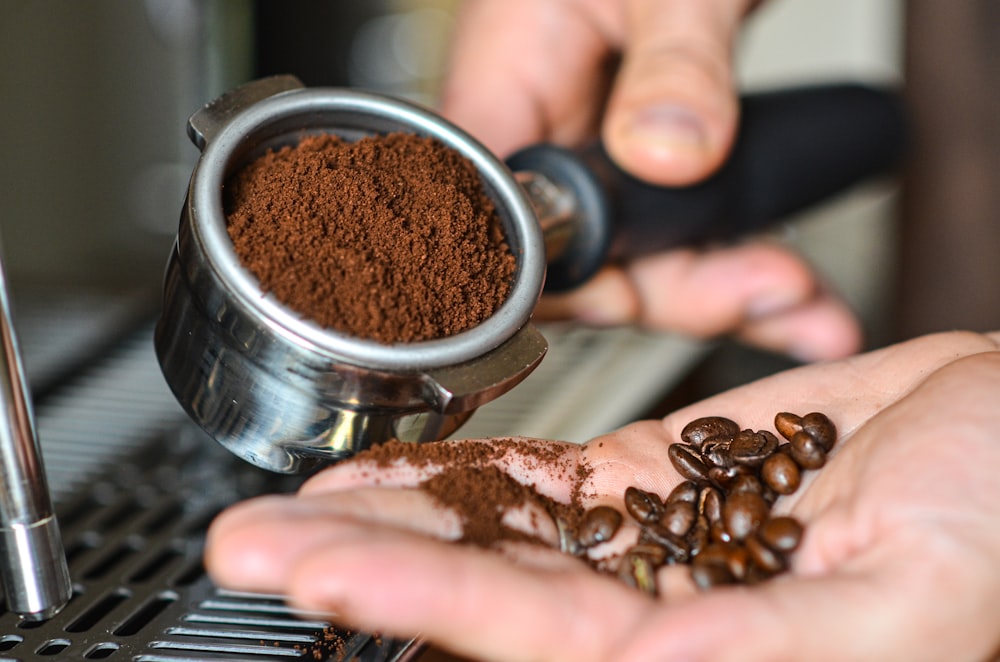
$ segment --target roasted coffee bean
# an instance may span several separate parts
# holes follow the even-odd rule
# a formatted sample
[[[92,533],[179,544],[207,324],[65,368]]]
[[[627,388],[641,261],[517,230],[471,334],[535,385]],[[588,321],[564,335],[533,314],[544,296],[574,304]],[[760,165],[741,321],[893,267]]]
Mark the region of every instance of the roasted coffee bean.
[[[741,431],[734,436],[729,448],[729,453],[734,463],[755,467],[760,466],[777,448],[779,443],[777,437],[772,433],[766,430],[754,431],[748,429]]]
[[[691,529],[685,537],[685,541],[688,543],[690,557],[695,558],[709,543],[709,531],[710,525],[707,519],[704,515],[699,515]]]
[[[752,559],[747,547],[741,545],[731,544],[727,546],[728,550],[727,563],[730,572],[737,581],[744,581],[748,575]]]
[[[732,584],[736,581],[726,565],[714,564],[694,564],[691,568],[690,575],[693,581],[698,588],[702,590],[708,590],[716,586]]]
[[[707,441],[701,446],[701,458],[710,466],[729,468],[734,464],[730,451],[731,437],[724,439],[715,439]]]
[[[764,486],[760,478],[752,474],[738,474],[733,479],[729,487],[729,495],[745,492],[751,492],[763,496],[764,494]]]
[[[732,542],[733,538],[726,528],[724,523],[721,519],[710,524],[709,533],[709,539],[710,543],[727,543]]]
[[[697,484],[692,481],[684,481],[671,490],[664,502],[667,505],[679,501],[694,503],[697,502],[699,490]]]
[[[781,572],[786,569],[787,563],[783,555],[771,548],[761,540],[756,533],[747,538],[745,542],[745,548],[749,554],[750,558],[756,566],[771,574],[775,574]]]
[[[639,523],[657,522],[664,513],[664,507],[659,495],[631,486],[626,489],[624,500],[627,512]]]
[[[743,541],[758,528],[766,519],[771,508],[759,494],[745,492],[737,494],[729,495],[723,505],[723,516],[722,521],[726,530],[735,541]]]
[[[618,510],[609,506],[598,506],[586,512],[579,527],[578,538],[581,545],[588,548],[611,539],[618,530],[622,522],[622,515]]]
[[[732,468],[725,468],[714,466],[708,469],[707,477],[710,484],[716,487],[724,492],[728,492],[733,480],[740,474]]]
[[[697,516],[695,503],[687,501],[675,501],[666,503],[664,515],[661,518],[660,523],[676,536],[682,537],[686,535],[693,525]]]
[[[727,418],[718,416],[710,416],[693,420],[684,427],[681,433],[681,440],[699,449],[706,440],[730,437],[740,430],[737,423]]]
[[[776,452],[765,461],[761,468],[761,478],[768,487],[778,494],[787,495],[794,493],[799,487],[801,483],[801,473],[798,463],[786,452]]]
[[[774,423],[775,427],[779,434],[789,441],[794,434],[802,429],[802,418],[798,415],[787,412],[781,412],[776,415]]]
[[[627,550],[637,554],[642,554],[650,559],[654,566],[659,567],[673,560],[668,555],[667,550],[662,546],[652,543],[636,543]]]
[[[559,538],[559,547],[562,552],[570,555],[579,557],[584,555],[586,551],[585,547],[581,544],[578,538],[576,529],[563,519],[556,516],[555,521]]]
[[[690,551],[688,544],[683,538],[674,534],[664,526],[658,523],[652,523],[642,527],[640,531],[639,542],[657,544],[666,549],[668,557],[678,562],[684,563],[689,559]]]
[[[723,498],[722,493],[715,486],[705,486],[700,490],[698,500],[698,510],[699,514],[704,515],[710,524],[721,520]]]
[[[708,481],[708,467],[694,448],[685,444],[673,443],[668,448],[668,456],[675,469],[685,478],[701,484]]]
[[[789,451],[791,456],[802,469],[815,470],[823,467],[826,461],[826,452],[818,440],[803,429],[794,434],[789,442]]]
[[[656,565],[645,553],[637,552],[632,548],[623,555],[618,570],[618,576],[621,581],[632,587],[654,596],[658,594],[656,578]]]
[[[778,516],[770,519],[762,525],[758,531],[758,538],[774,551],[787,555],[794,551],[800,543],[804,530],[802,524],[792,516]]]
[[[828,452],[832,449],[836,441],[837,433],[836,428],[832,422],[826,415],[819,412],[812,412],[802,417],[802,429],[807,432]]]
[[[718,563],[716,564],[728,565],[729,549],[734,546],[732,542],[712,542],[704,548],[700,554],[693,559],[693,562],[706,564]]]
[[[729,560],[729,554],[725,545],[710,545],[699,555],[692,560],[690,577],[700,589],[706,590],[715,586],[734,583],[736,579],[731,570]]]

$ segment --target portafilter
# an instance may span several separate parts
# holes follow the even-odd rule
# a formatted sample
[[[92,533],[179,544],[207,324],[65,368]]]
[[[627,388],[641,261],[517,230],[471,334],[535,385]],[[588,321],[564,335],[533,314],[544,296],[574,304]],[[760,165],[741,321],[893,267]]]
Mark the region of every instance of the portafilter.
[[[749,233],[892,166],[899,154],[903,136],[901,110],[893,93],[852,83],[760,93],[742,98],[739,138],[727,163],[706,183],[684,188],[653,187],[619,170],[597,144],[576,151],[543,143],[522,150],[503,162],[465,132],[427,108],[389,96],[345,88],[308,88],[289,75],[251,81],[222,95],[189,118],[188,135],[202,153],[193,171],[164,280],[163,310],[155,331],[155,348],[166,381],[188,415],[215,440],[246,461],[277,473],[304,473],[390,439],[419,442],[442,439],[457,430],[477,408],[517,386],[543,358],[548,344],[530,320],[542,290],[566,290],[583,283],[608,261]],[[331,133],[346,140],[401,131],[434,138],[473,162],[501,220],[516,266],[508,296],[495,314],[467,331],[421,342],[384,344],[321,327],[275,299],[240,263],[226,229],[222,190],[228,177],[267,151],[298,143],[306,134]]]

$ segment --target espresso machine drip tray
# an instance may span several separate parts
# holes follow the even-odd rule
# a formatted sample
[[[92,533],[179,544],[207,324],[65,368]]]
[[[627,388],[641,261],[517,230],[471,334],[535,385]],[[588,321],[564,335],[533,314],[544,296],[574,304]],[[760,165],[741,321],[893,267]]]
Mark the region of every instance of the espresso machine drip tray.
[[[206,576],[201,559],[204,537],[209,521],[228,504],[257,494],[293,491],[302,479],[271,474],[241,461],[189,424],[165,386],[152,353],[151,327],[140,329],[64,386],[53,389],[36,406],[36,420],[56,513],[60,521],[73,587],[73,597],[63,611],[45,622],[27,622],[8,610],[0,615],[0,660],[132,660],[139,662],[306,659],[316,660],[401,661],[412,644],[335,628],[328,620],[292,611],[279,597],[219,591]]]

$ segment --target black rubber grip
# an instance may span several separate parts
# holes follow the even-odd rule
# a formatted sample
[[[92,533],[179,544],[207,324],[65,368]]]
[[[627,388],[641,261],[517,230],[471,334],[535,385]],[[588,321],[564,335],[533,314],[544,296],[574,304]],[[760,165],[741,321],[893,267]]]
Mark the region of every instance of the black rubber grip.
[[[733,150],[724,165],[709,179],[688,187],[655,187],[618,169],[598,143],[577,152],[547,144],[531,146],[511,156],[507,163],[514,171],[536,171],[575,191],[582,216],[579,233],[560,257],[548,264],[546,291],[564,291],[580,285],[609,260],[622,260],[682,246],[692,246],[748,234],[833,196],[870,177],[890,171],[901,159],[905,144],[906,122],[902,103],[896,91],[851,83],[794,88],[750,94],[741,98],[741,120]]]

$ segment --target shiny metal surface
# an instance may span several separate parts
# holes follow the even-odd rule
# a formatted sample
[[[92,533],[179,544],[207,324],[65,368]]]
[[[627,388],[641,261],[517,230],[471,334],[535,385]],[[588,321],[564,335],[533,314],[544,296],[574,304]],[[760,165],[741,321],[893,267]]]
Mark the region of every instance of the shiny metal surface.
[[[191,117],[189,134],[203,152],[193,174],[164,285],[164,307],[154,339],[165,378],[184,409],[209,434],[240,457],[258,466],[282,473],[301,473],[393,437],[418,442],[450,435],[480,405],[503,394],[527,376],[546,351],[545,339],[528,322],[544,282],[545,243],[529,202],[508,169],[475,140],[431,112],[406,102],[363,92],[333,88],[303,88],[294,78],[280,77],[254,82],[224,95]],[[472,160],[501,218],[517,264],[510,295],[498,311],[477,327],[450,337],[415,343],[383,344],[327,330],[301,317],[261,290],[254,277],[242,268],[226,232],[221,191],[227,176],[269,148],[297,142],[305,132],[332,132],[348,139],[396,130],[432,136]]]
[[[29,620],[43,620],[51,617],[65,606],[71,595],[70,579],[57,521],[54,515],[34,424],[33,415],[16,338],[13,328],[5,274],[0,262],[0,407],[0,531],[0,576],[9,608]]]

